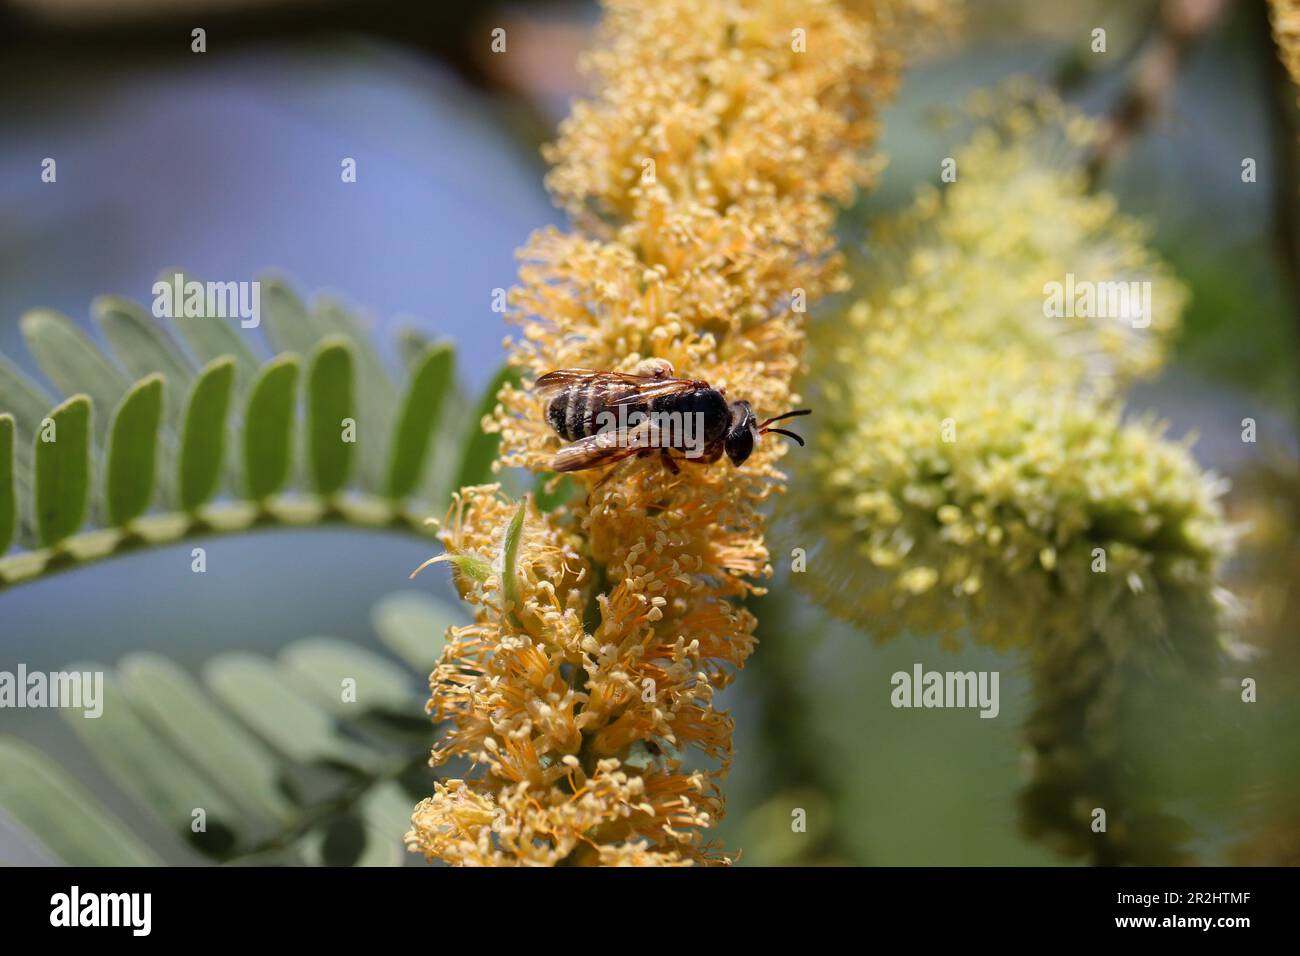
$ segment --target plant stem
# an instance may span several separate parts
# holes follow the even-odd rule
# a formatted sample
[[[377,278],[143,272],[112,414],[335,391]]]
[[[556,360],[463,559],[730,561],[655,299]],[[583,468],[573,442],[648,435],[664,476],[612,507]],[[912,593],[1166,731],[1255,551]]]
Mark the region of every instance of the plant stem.
[[[0,560],[0,591],[18,584],[127,553],[221,535],[271,529],[336,525],[395,530],[429,538],[435,532],[423,525],[423,515],[375,496],[352,496],[345,499],[327,500],[313,497],[273,499],[259,505],[243,502],[216,505],[194,514],[172,513],[146,516],[125,529],[98,529],[71,537],[55,547],[19,553]]]

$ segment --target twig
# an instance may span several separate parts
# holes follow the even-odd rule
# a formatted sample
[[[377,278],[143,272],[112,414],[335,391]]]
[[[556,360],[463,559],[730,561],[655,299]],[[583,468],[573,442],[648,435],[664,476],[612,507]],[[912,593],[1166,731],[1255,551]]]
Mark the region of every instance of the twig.
[[[1229,0],[1162,0],[1155,29],[1133,67],[1131,82],[1112,111],[1103,137],[1088,163],[1089,181],[1095,184],[1107,166],[1124,151],[1158,114],[1197,41],[1219,20],[1229,5]]]
[[[1124,50],[1113,57],[1108,56],[1104,67],[1094,68],[1091,63],[1095,56],[1087,47],[1080,45],[1073,46],[1070,53],[1055,67],[1051,84],[1062,98],[1073,96],[1081,92],[1099,77],[1120,74],[1127,71],[1158,29],[1161,19],[1161,12],[1158,5],[1154,5],[1144,19],[1143,27],[1136,32],[1133,40],[1125,46]]]

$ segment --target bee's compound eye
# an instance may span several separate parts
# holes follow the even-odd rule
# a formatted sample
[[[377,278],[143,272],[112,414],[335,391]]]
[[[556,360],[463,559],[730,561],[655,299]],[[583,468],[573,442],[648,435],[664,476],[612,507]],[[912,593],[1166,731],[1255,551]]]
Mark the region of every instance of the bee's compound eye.
[[[743,427],[732,430],[727,436],[725,443],[725,452],[734,465],[739,466],[752,454],[755,441],[755,433],[751,428]]]

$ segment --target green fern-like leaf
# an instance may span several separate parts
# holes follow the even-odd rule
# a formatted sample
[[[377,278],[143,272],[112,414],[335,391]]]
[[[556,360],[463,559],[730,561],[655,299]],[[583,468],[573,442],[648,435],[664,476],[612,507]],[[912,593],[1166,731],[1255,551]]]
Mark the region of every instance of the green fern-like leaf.
[[[34,748],[13,738],[0,738],[0,805],[10,817],[31,833],[62,862],[76,866],[127,866],[158,865],[161,861],[141,840],[128,830],[73,778]]]
[[[40,539],[47,547],[54,547],[78,529],[84,519],[90,490],[90,433],[92,414],[90,399],[82,394],[70,398],[52,411],[42,428],[43,435],[36,446],[35,463],[36,509]]]
[[[211,499],[221,480],[227,444],[228,417],[235,378],[236,362],[230,355],[223,355],[214,359],[203,368],[189,397],[185,414],[179,464],[179,504],[184,511],[192,513]]]
[[[74,708],[61,711],[89,754],[142,813],[171,835],[157,846],[122,823],[65,770],[18,739],[0,737],[0,809],[61,863],[88,865],[136,865],[171,860],[183,862],[394,865],[406,858],[401,843],[414,805],[429,789],[427,761],[435,730],[423,712],[425,678],[440,654],[446,626],[464,620],[460,608],[416,592],[401,592],[379,602],[371,619],[391,658],[336,638],[310,637],[288,644],[274,659],[243,652],[222,653],[207,663],[199,680],[165,657],[151,653],[130,653],[112,669],[93,663],[71,664],[65,671],[104,672],[102,715],[93,718]]]
[[[144,513],[148,506],[155,486],[157,449],[163,410],[163,376],[156,373],[145,376],[131,388],[114,415],[107,459],[105,499],[109,521],[114,525],[124,527]]]
[[[93,318],[109,347],[103,350],[68,318],[49,310],[34,310],[20,322],[30,351],[47,378],[68,397],[60,403],[0,354],[0,587],[137,547],[265,525],[340,522],[425,533],[424,518],[441,513],[453,488],[489,480],[499,438],[479,427],[512,371],[503,369],[473,403],[458,390],[453,348],[410,329],[400,332],[397,348],[406,366],[398,375],[389,369],[362,322],[334,299],[305,304],[280,278],[261,278],[262,330],[243,329],[237,320],[206,314],[159,321],[141,306],[119,297],[103,296],[92,304]]]

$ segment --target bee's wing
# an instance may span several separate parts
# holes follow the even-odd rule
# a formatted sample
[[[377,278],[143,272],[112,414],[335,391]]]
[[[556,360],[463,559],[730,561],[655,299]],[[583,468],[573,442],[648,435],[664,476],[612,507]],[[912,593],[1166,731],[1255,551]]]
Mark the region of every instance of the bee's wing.
[[[610,395],[605,399],[603,405],[612,406],[648,402],[658,397],[689,392],[701,387],[704,383],[688,380],[627,376],[636,383],[623,386],[623,390]]]
[[[533,390],[544,397],[550,396],[564,390],[576,387],[584,387],[612,373],[580,368],[558,369],[540,376],[534,383]]]
[[[604,407],[652,400],[657,397],[687,391],[701,384],[687,380],[578,368],[554,370],[541,376],[534,383],[534,391],[543,397],[549,397],[572,388],[593,388],[599,396]]]
[[[634,428],[622,431],[612,430],[602,431],[561,448],[551,460],[551,469],[558,473],[586,470],[616,463],[634,455],[648,448],[658,447],[658,424],[648,418]]]

